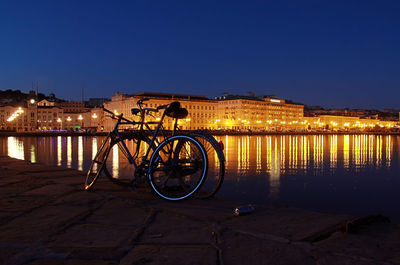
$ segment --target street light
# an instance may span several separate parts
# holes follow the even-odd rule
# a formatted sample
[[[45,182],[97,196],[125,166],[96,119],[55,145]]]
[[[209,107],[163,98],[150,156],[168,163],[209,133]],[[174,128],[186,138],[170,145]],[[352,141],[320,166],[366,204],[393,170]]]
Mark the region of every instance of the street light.
[[[82,115],[79,115],[78,118],[78,120],[82,121],[81,122],[81,130],[83,127],[83,119]]]

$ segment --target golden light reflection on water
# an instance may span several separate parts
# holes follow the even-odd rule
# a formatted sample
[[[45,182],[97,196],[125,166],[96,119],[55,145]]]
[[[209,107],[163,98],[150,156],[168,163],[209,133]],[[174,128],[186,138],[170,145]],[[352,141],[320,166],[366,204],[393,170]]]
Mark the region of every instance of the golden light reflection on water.
[[[330,166],[332,170],[336,169],[337,165],[337,151],[338,153],[337,144],[337,135],[331,135],[330,138]]]
[[[92,139],[92,159],[94,159],[95,155],[96,157],[98,147],[97,146],[97,137],[96,137]]]
[[[57,138],[57,165],[60,166],[61,166],[62,160],[62,138],[63,137],[59,136]]]
[[[83,170],[83,136],[78,136],[78,170]]]
[[[115,144],[112,149],[112,171],[113,176],[118,176],[119,164],[119,149],[117,144]]]
[[[364,135],[271,135],[266,136],[225,136],[219,137],[224,143],[227,173],[238,177],[267,174],[269,178],[271,187],[271,196],[279,191],[281,176],[287,174],[305,174],[311,170],[315,174],[322,174],[326,171],[334,172],[338,169],[350,169],[356,172],[368,167],[390,167],[393,163],[393,158],[398,158],[399,142],[400,136]],[[23,137],[9,137],[2,142],[2,152],[14,158],[30,160],[32,162],[53,162],[57,165],[64,165],[68,167],[75,167],[80,170],[86,170],[90,164],[90,160],[94,157],[103,138],[99,137],[87,138],[81,136],[77,137],[59,137],[42,139]],[[109,157],[107,163],[116,175],[125,166],[125,155],[119,153],[116,145]],[[209,157],[209,165],[215,169],[219,166],[216,154]],[[126,141],[128,148],[133,154],[136,146],[132,141]],[[143,143],[140,148],[142,153],[147,148],[147,144]]]
[[[387,136],[386,137],[386,166],[389,167],[390,167],[391,163],[392,144],[392,139],[390,135],[389,135]]]
[[[67,167],[71,167],[72,159],[72,137],[70,136],[68,136],[67,139]]]
[[[23,160],[24,158],[24,142],[15,137],[8,137],[7,141],[8,151],[8,156],[10,156],[10,157]]]
[[[231,162],[227,165],[227,169],[236,172],[240,175],[246,175],[261,174],[265,172],[270,176],[271,184],[279,187],[277,179],[285,173],[304,174],[311,169],[316,174],[323,174],[324,171],[329,170],[334,173],[337,168],[360,170],[367,167],[379,167],[391,165],[393,150],[393,136],[355,135],[314,135],[310,136],[288,135],[284,136],[256,136],[252,137],[244,136],[228,136],[224,137],[225,151],[226,160]]]
[[[344,135],[343,138],[343,155],[344,167],[347,168],[349,167],[350,159],[350,136],[348,135]]]
[[[31,145],[31,149],[30,160],[32,163],[36,163],[36,152],[35,147],[32,143]]]

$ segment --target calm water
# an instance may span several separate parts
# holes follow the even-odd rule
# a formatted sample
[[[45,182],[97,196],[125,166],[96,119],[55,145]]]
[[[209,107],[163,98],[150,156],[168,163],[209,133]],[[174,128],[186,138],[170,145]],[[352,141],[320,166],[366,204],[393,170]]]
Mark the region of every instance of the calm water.
[[[217,137],[225,143],[226,167],[227,171],[224,184],[218,195],[224,197],[251,203],[274,204],[285,205],[331,213],[346,213],[356,215],[375,213],[381,213],[391,217],[393,221],[400,222],[400,178],[399,174],[400,156],[400,136],[340,135],[286,136],[227,136]],[[74,168],[81,170],[87,170],[93,157],[101,143],[102,137],[16,137],[0,138],[0,152],[15,158]],[[113,151],[109,157],[108,166],[114,173],[123,176],[130,173],[126,171],[121,153]],[[210,157],[211,172],[215,165],[215,158]]]

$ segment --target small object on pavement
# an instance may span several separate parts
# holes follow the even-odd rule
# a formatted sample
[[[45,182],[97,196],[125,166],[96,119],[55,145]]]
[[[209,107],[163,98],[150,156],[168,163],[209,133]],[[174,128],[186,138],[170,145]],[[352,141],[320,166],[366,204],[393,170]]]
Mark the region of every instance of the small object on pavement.
[[[238,207],[234,209],[234,215],[237,216],[247,215],[252,213],[253,211],[254,213],[254,208],[253,206],[249,204],[250,205],[246,205]]]

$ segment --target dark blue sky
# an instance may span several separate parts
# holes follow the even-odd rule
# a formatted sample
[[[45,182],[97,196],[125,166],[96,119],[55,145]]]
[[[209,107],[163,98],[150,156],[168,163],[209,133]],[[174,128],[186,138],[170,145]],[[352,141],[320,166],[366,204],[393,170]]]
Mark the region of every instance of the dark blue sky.
[[[82,82],[85,86],[85,97],[110,97],[117,91],[128,93],[152,91],[199,94],[213,97],[225,92],[242,94],[252,91],[258,94],[273,94],[307,104],[333,107],[400,108],[400,1],[279,1],[143,1],[0,1],[0,89],[18,89],[29,91],[32,81],[40,80],[40,91],[47,94],[53,92],[59,97],[69,99],[80,99]]]

